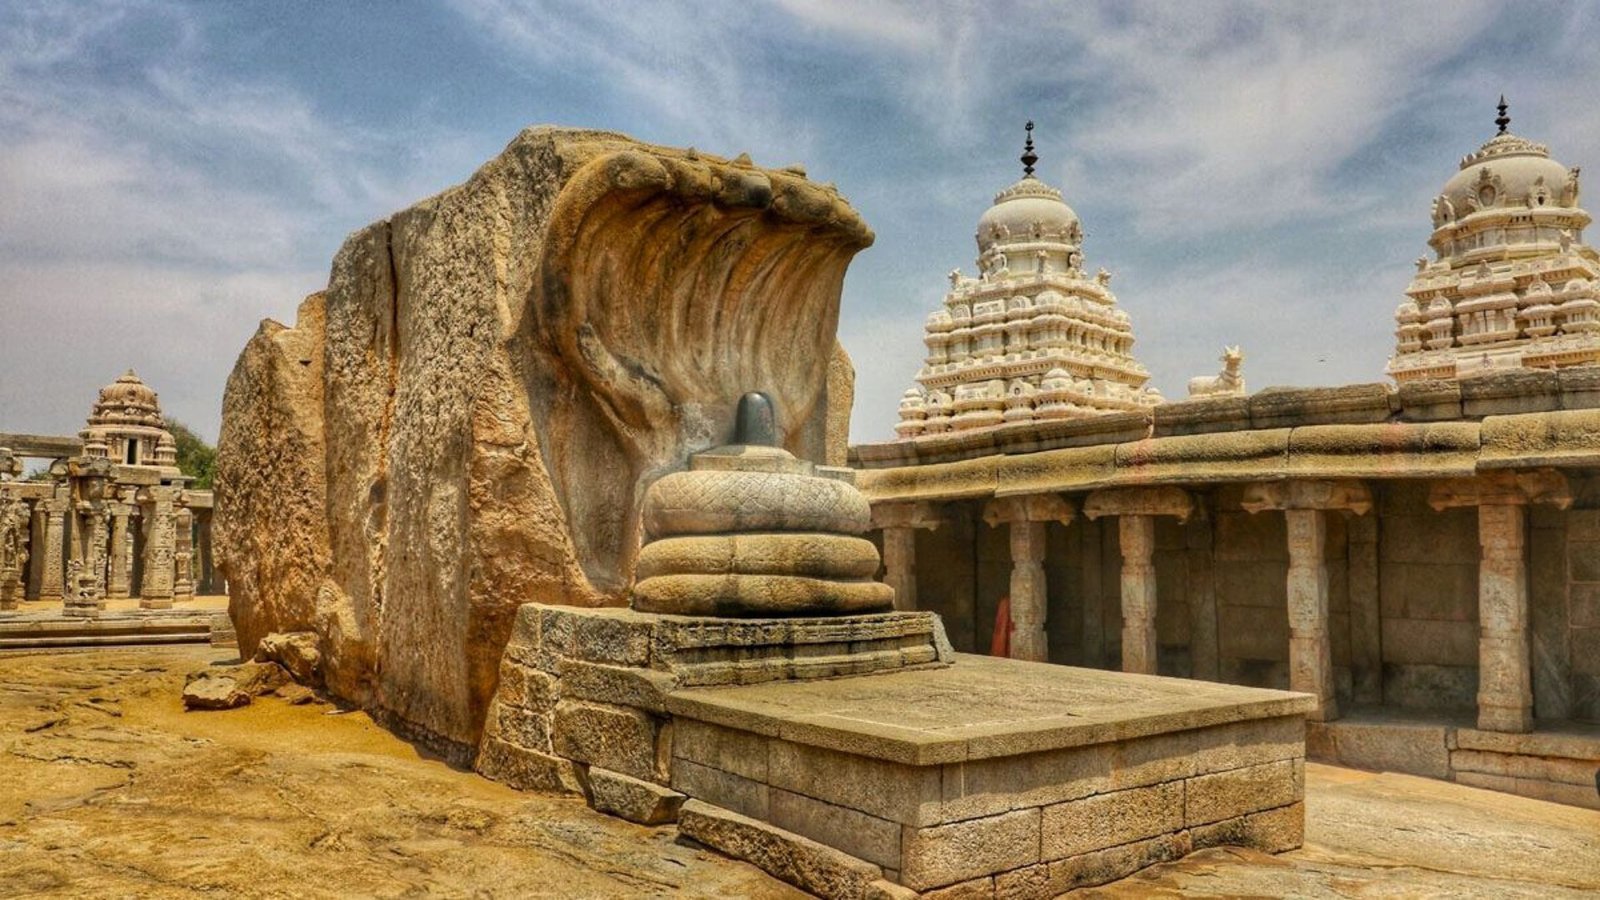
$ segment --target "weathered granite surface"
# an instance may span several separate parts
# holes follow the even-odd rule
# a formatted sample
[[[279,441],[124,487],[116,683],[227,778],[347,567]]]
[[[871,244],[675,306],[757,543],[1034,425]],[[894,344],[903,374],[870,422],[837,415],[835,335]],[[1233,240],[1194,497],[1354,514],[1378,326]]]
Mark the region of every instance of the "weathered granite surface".
[[[477,743],[517,606],[530,601],[590,606],[625,603],[639,545],[640,501],[651,480],[683,467],[690,453],[730,441],[734,405],[745,390],[764,390],[775,400],[778,444],[807,460],[839,459],[851,381],[835,338],[841,284],[848,261],[874,236],[833,188],[808,181],[800,171],[759,169],[748,161],[642,144],[612,132],[536,128],[524,132],[464,183],[352,234],[334,260],[327,289],[306,299],[292,328],[266,321],[240,357],[227,387],[218,462],[216,535],[242,651],[248,655],[267,632],[315,631],[330,691],[382,712],[406,731],[463,752]]]

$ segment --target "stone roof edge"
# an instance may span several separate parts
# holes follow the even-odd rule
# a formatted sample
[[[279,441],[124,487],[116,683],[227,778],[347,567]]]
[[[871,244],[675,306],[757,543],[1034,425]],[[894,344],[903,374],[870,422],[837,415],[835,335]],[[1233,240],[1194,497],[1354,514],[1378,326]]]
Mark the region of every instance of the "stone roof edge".
[[[1146,411],[1108,414],[1077,419],[1013,423],[979,431],[949,433],[910,440],[861,444],[850,447],[850,466],[870,470],[943,463],[995,455],[1016,455],[1063,448],[1119,444],[1139,439],[1303,426],[1393,423],[1478,422],[1490,416],[1600,408],[1600,366],[1583,366],[1557,370],[1514,370],[1469,376],[1458,381],[1417,381],[1400,384],[1375,383],[1316,388],[1271,387],[1251,395],[1190,399],[1163,404]]]
[[[1400,422],[1307,425],[1157,437],[1014,454],[994,453],[979,458],[861,470],[856,483],[871,501],[940,501],[1058,491],[1087,491],[1101,488],[1169,484],[1189,486],[1309,478],[1403,479],[1463,477],[1490,470],[1545,467],[1600,469],[1600,403],[1591,408],[1487,416],[1478,421]]]

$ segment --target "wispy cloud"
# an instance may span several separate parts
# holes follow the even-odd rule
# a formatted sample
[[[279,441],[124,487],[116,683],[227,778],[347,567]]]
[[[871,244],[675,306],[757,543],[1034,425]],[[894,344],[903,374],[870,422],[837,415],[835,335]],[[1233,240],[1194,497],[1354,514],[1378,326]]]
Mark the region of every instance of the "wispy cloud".
[[[410,135],[372,133],[323,114],[312,101],[273,77],[244,77],[204,65],[212,49],[191,9],[158,3],[17,5],[0,14],[0,316],[7,322],[0,360],[0,427],[69,432],[78,428],[97,387],[131,365],[147,373],[168,403],[168,412],[214,435],[219,418],[221,386],[235,356],[262,316],[290,317],[300,296],[319,287],[339,234],[441,187],[439,174],[388,164]],[[446,135],[418,135],[449,147]]]
[[[781,164],[805,162],[815,178],[837,182],[879,234],[879,243],[851,266],[841,331],[859,366],[856,438],[884,438],[923,353],[921,327],[953,265],[971,265],[973,224],[992,194],[1015,176],[1020,120],[1038,119],[1043,168],[1085,220],[1089,265],[1108,265],[1135,327],[1138,353],[1168,396],[1181,396],[1187,376],[1212,372],[1223,343],[1244,343],[1252,386],[1380,379],[1394,306],[1426,238],[1428,197],[1488,131],[1488,103],[1503,89],[1513,100],[1514,129],[1548,143],[1561,161],[1598,167],[1600,7],[1554,3],[1528,8],[1501,2],[1335,4],[853,0],[622,4],[551,0],[459,0],[397,12],[335,5],[302,8],[296,20],[269,4],[201,5],[148,0],[65,3],[16,1],[0,10],[0,429],[75,430],[95,387],[131,364],[150,374],[172,412],[213,433],[230,360],[262,316],[289,317],[302,294],[317,288],[344,233],[464,178],[523,125],[550,118]]]
[[[769,20],[759,8],[732,3],[709,6],[685,2],[637,4],[586,3],[579,0],[452,0],[451,4],[501,52],[534,65],[537,70],[564,70],[582,73],[595,89],[628,99],[638,118],[674,133],[692,132],[720,148],[745,147],[769,160],[804,158],[812,148],[812,135],[785,116],[785,93],[796,86],[780,83],[771,53],[783,44],[783,35],[763,27]]]

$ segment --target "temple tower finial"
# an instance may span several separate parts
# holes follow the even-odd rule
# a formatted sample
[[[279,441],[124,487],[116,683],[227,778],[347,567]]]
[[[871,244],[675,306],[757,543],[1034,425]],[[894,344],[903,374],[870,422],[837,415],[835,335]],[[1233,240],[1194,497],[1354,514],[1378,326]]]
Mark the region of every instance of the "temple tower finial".
[[[1034,150],[1034,146],[1032,138],[1032,132],[1034,128],[1034,121],[1028,120],[1025,126],[1026,136],[1024,152],[1020,158],[1024,166],[1024,173],[1026,177],[1031,177],[1034,172],[1034,165],[1038,161],[1038,157]]]
[[[1498,117],[1494,120],[1498,128],[1498,134],[1505,134],[1510,123],[1510,119],[1507,113],[1508,105],[1502,93],[1497,108],[1499,113]]]

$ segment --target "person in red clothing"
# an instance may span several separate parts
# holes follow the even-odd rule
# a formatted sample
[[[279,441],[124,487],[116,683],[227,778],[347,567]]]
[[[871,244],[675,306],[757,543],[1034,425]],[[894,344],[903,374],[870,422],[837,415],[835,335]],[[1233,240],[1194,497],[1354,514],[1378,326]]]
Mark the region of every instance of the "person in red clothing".
[[[1012,627],[1009,595],[1003,595],[997,605],[994,627],[991,643],[990,656],[1010,658],[1010,638]]]

